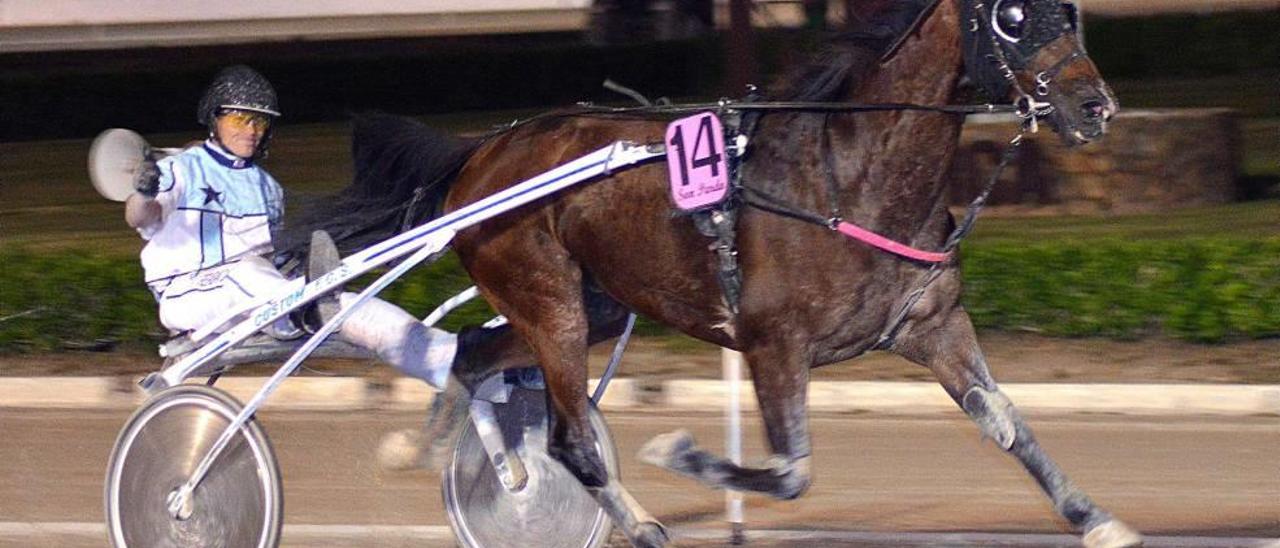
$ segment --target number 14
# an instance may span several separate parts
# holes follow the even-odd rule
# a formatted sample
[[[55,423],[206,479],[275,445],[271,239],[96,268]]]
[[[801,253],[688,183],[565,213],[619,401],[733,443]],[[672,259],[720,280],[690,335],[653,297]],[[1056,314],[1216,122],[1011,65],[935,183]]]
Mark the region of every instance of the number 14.
[[[712,177],[718,177],[720,173],[719,167],[721,160],[722,152],[716,149],[715,140],[711,137],[713,129],[711,116],[704,116],[700,121],[694,143],[691,149],[686,149],[684,136],[682,127],[677,127],[668,144],[677,150],[682,187],[690,184],[689,170],[710,167]],[[707,153],[702,156],[697,156],[705,141]]]

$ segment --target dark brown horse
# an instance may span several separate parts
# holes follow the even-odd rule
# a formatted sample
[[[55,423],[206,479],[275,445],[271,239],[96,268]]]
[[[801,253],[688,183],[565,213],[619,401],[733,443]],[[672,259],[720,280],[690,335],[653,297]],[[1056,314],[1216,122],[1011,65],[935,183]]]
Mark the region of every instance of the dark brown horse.
[[[453,247],[488,302],[511,321],[507,328],[464,331],[454,373],[467,386],[497,369],[540,364],[544,372],[553,424],[549,449],[584,485],[637,546],[665,545],[667,534],[604,469],[587,422],[587,346],[620,333],[628,308],[700,339],[743,352],[749,365],[772,456],[760,467],[741,467],[696,447],[687,432],[659,436],[643,450],[643,458],[714,487],[761,492],[784,500],[800,496],[810,484],[811,450],[805,398],[810,369],[858,356],[877,344],[914,288],[919,288],[929,266],[876,249],[814,225],[752,207],[741,209],[737,241],[742,283],[740,310],[732,313],[717,279],[718,261],[690,218],[673,214],[666,187],[666,165],[652,162],[576,188],[460,232]],[[1056,0],[940,0],[901,4],[915,9],[879,18],[877,32],[857,33],[794,78],[774,97],[784,100],[949,105],[966,74],[1001,100],[1027,99],[1066,142],[1078,145],[1101,136],[1117,104],[1074,33],[1074,7]],[[834,213],[891,239],[922,249],[940,250],[955,224],[947,208],[945,171],[957,147],[963,115],[917,110],[841,113],[802,111],[771,112],[759,118],[743,168],[743,184],[810,212]],[[984,433],[1021,462],[1089,546],[1138,545],[1141,538],[1076,489],[1041,447],[990,374],[961,301],[960,266],[950,261],[905,318],[885,348],[927,368]],[[428,193],[451,211],[617,140],[662,142],[665,120],[566,111],[536,119],[405,168],[425,173]],[[395,169],[378,176],[406,177]],[[419,140],[439,143],[420,131]]]

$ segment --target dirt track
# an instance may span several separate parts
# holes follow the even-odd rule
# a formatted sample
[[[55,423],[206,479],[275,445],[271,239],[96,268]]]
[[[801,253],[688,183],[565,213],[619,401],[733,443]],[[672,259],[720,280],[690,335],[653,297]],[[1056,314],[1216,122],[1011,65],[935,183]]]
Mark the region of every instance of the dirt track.
[[[776,501],[757,494],[747,496],[746,521],[753,530],[868,531],[967,531],[1068,533],[1035,483],[1004,453],[978,436],[976,427],[958,414],[945,419],[898,419],[870,416],[830,416],[813,418],[815,484],[796,501]],[[1029,417],[1041,441],[1081,488],[1130,525],[1150,535],[1218,535],[1273,538],[1280,533],[1280,481],[1273,456],[1280,438],[1273,419],[1211,420],[1155,420],[1097,416],[1082,420]],[[417,413],[265,413],[260,416],[278,454],[284,479],[287,524],[444,526],[438,474],[425,471],[394,473],[378,470],[371,454],[381,434],[418,423]],[[125,411],[14,411],[0,416],[7,443],[0,444],[0,523],[101,523],[103,470],[117,429],[125,418]],[[718,453],[722,439],[719,417],[715,413],[692,416],[622,413],[608,418],[621,457],[623,480],[641,504],[669,526],[721,529],[724,495],[638,461],[633,456],[644,440],[676,428],[689,428],[708,449]],[[435,542],[412,543],[382,539],[344,543],[312,541],[311,546],[452,546],[443,534]],[[764,455],[758,419],[752,416],[745,421],[745,454],[750,462]],[[84,536],[85,542],[7,542],[0,529],[0,546],[102,546],[104,534],[99,528]],[[818,542],[772,544],[751,542],[750,546],[805,547],[904,545],[896,542],[844,543]],[[676,546],[723,546],[721,542],[691,542],[678,538]],[[1076,543],[1064,535],[1054,547]]]

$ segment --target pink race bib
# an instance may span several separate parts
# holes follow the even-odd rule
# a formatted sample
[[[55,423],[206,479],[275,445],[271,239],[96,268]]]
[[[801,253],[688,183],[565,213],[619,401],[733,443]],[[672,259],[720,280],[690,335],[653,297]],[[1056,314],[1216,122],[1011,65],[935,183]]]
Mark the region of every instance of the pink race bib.
[[[728,170],[721,122],[713,113],[706,112],[674,121],[668,126],[665,139],[670,181],[671,197],[676,206],[683,210],[695,210],[716,204],[725,198],[728,188]]]

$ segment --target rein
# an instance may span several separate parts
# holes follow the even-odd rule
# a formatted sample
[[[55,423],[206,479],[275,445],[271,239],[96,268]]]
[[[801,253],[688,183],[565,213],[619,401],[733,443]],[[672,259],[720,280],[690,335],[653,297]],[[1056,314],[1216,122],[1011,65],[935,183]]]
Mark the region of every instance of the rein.
[[[775,101],[741,102],[724,99],[716,103],[703,103],[648,105],[632,107],[599,107],[592,105],[580,105],[583,109],[604,114],[676,114],[714,110],[756,111],[761,113],[783,111],[831,114],[840,113],[903,111],[932,112],[956,115],[987,113],[1014,113],[1023,120],[1023,128],[1035,131],[1035,117],[1041,115],[1041,109],[1035,102],[1023,101],[1013,105],[982,104],[968,105],[923,105],[908,103],[871,103]],[[949,262],[953,256],[953,246],[938,252],[922,250],[898,242],[844,220],[835,208],[827,218],[805,211],[763,191],[739,183],[734,185],[744,191],[745,204],[772,213],[822,226],[887,252],[916,261],[935,264]],[[822,145],[824,160],[829,162],[829,139],[824,121]],[[983,202],[1007,161],[1003,160],[988,186],[979,197]],[[834,183],[829,167],[827,177],[828,194],[835,195]],[[967,218],[965,224],[972,225],[972,221]],[[1021,139],[1020,131],[1017,141]]]
[[[1021,113],[1024,108],[1014,105],[991,104],[959,105],[923,105],[908,103],[868,103],[789,101],[766,101],[746,102],[723,99],[717,102],[671,104],[628,107],[609,107],[583,103],[578,104],[580,112],[547,113],[547,115],[602,114],[679,114],[728,109],[744,111],[788,111],[833,113],[848,112],[923,111],[962,115],[986,113]],[[512,126],[522,125],[539,117],[512,122]]]
[[[980,15],[970,19],[967,35],[970,39],[985,40],[992,51],[984,56],[988,67],[994,68],[1000,83],[1015,91],[1014,104],[926,105],[907,103],[867,103],[788,101],[738,101],[723,99],[714,103],[666,104],[646,104],[633,107],[604,107],[582,102],[576,112],[549,113],[524,120],[514,121],[501,132],[547,116],[600,115],[673,115],[709,111],[763,114],[769,112],[796,112],[819,113],[824,115],[821,144],[823,161],[828,163],[827,190],[833,209],[827,217],[794,206],[761,190],[744,185],[736,175],[731,186],[742,191],[743,203],[761,210],[824,227],[889,253],[930,265],[919,285],[908,295],[871,348],[876,351],[890,348],[910,313],[932,283],[953,263],[957,247],[971,231],[990,194],[1003,171],[1014,158],[1026,134],[1038,132],[1038,119],[1053,114],[1053,104],[1036,98],[1049,99],[1053,91],[1050,85],[1064,68],[1084,56],[1078,46],[1035,76],[1034,95],[1026,92],[1020,83],[989,19],[990,12],[983,0],[974,0],[970,7]],[[985,113],[1015,113],[1021,121],[1018,133],[1008,142],[997,165],[980,192],[969,204],[965,216],[950,233],[940,251],[920,250],[893,240],[844,220],[834,205],[835,183],[831,174],[827,120],[835,113],[884,112],[909,111],[962,115]],[[725,140],[737,142],[736,158],[743,159],[750,129]],[[915,28],[939,2],[933,0],[910,27]],[[900,36],[885,55],[891,55],[905,38]],[[736,312],[736,299],[729,295],[730,306]],[[979,82],[986,88],[991,82]]]
[[[1023,92],[1013,105],[984,104],[970,105],[923,105],[904,103],[862,104],[858,103],[781,101],[737,102],[724,99],[716,103],[648,105],[636,107],[601,107],[585,104],[579,106],[585,110],[603,114],[675,114],[713,110],[723,111],[730,110],[763,112],[778,111],[793,111],[830,114],[852,112],[920,111],[959,115],[986,113],[1015,113],[1021,120],[1018,132],[1007,144],[996,167],[979,193],[969,204],[965,215],[948,237],[941,251],[920,250],[895,241],[843,220],[835,209],[829,218],[794,206],[774,196],[736,181],[733,186],[743,191],[743,203],[760,210],[821,226],[895,255],[930,265],[918,287],[909,294],[871,348],[879,351],[891,347],[907,317],[929,287],[953,260],[959,244],[971,231],[990,194],[1003,171],[1016,155],[1026,133],[1035,133],[1038,129],[1036,119],[1047,114],[1052,107],[1036,101]],[[830,145],[824,121],[822,145],[824,159]],[[828,175],[827,187],[833,186]]]
[[[1044,113],[1044,108],[1024,94],[1015,105],[964,105],[937,107],[910,105],[900,110],[918,110],[953,113],[1014,112],[1021,120],[1017,134],[1008,141],[997,165],[978,194],[969,204],[964,217],[948,236],[941,251],[920,250],[890,239],[843,220],[834,208],[829,218],[792,206],[784,201],[760,190],[744,185],[738,185],[744,192],[744,202],[755,208],[824,227],[882,250],[902,257],[929,264],[929,268],[918,287],[909,294],[873,345],[873,350],[883,350],[891,347],[907,317],[929,287],[944,272],[944,266],[950,264],[960,243],[970,234],[990,194],[1004,170],[1015,157],[1026,133],[1034,133],[1038,130],[1036,118]],[[791,102],[756,110],[810,110],[803,105],[817,105],[820,112],[861,112],[879,110],[882,105],[862,105],[833,103],[797,103]],[[829,160],[829,140],[824,122],[822,143],[824,159]],[[829,172],[827,183],[829,195],[834,192],[834,183]],[[760,104],[735,105],[735,108],[752,107]]]
[[[895,241],[843,220],[835,207],[828,218],[791,205],[774,196],[736,181],[734,186],[742,190],[745,204],[772,213],[821,226],[890,253],[930,265],[920,284],[906,298],[871,348],[879,351],[891,347],[911,311],[923,296],[928,287],[945,271],[944,266],[951,264],[958,246],[971,231],[990,194],[1004,170],[1015,157],[1026,133],[1034,133],[1038,130],[1036,118],[1047,114],[1052,107],[1036,101],[1026,94],[1022,94],[1013,105],[944,105],[828,103],[824,102],[750,102],[736,103],[725,100],[713,104],[663,105],[612,109],[613,112],[676,113],[715,109],[764,112],[771,111],[823,112],[828,118],[834,112],[923,111],[951,114],[1000,113],[1015,113],[1021,120],[1018,132],[1007,144],[997,165],[978,194],[967,207],[966,214],[949,235],[940,251],[921,250]],[[822,145],[824,161],[829,161],[829,139],[824,120]],[[829,194],[834,193],[834,183],[829,172],[827,184]],[[1063,65],[1074,58],[1070,56],[1057,64]]]
[[[1036,118],[1047,114],[1046,104],[1037,102],[1024,93],[1014,105],[944,105],[828,103],[824,102],[758,102],[736,103],[725,100],[715,103],[614,108],[601,111],[624,113],[672,113],[699,112],[714,109],[748,111],[788,111],[819,112],[829,116],[836,112],[923,111],[955,114],[996,113],[1015,113],[1021,120],[1017,134],[1009,140],[997,165],[978,194],[967,207],[966,214],[948,236],[941,251],[920,250],[890,239],[843,220],[834,208],[829,218],[791,205],[779,198],[735,180],[734,186],[743,191],[743,202],[760,210],[821,226],[890,253],[930,265],[920,284],[906,298],[871,348],[876,351],[890,348],[911,311],[923,296],[928,287],[945,271],[944,267],[952,263],[957,247],[971,231],[990,194],[1004,170],[1015,157],[1026,133],[1034,133],[1038,130]],[[824,122],[822,143],[824,160],[828,158],[829,140]],[[833,181],[828,173],[828,193],[833,193]]]

